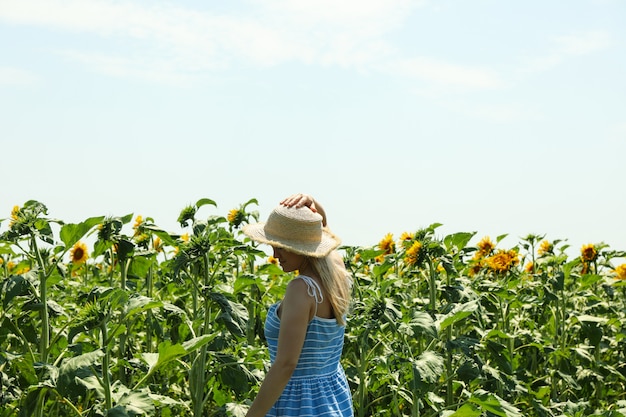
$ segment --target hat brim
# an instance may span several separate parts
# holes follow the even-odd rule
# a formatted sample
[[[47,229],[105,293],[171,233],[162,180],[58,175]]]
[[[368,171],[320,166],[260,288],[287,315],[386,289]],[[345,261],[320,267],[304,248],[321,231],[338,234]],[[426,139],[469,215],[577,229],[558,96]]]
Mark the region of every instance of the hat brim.
[[[242,229],[243,233],[256,242],[267,244],[271,246],[285,249],[298,254],[313,257],[325,257],[341,244],[341,240],[328,229],[324,227],[322,231],[321,239],[316,242],[303,242],[273,235],[265,230],[265,221],[258,223],[245,225]]]

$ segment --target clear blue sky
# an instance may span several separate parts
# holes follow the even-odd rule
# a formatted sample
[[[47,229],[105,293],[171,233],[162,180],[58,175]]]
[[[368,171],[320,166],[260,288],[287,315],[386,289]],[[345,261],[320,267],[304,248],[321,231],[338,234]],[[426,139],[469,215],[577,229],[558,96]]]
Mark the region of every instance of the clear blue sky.
[[[218,210],[203,208],[203,214],[222,214],[254,197],[263,218],[282,197],[295,192],[312,193],[327,209],[331,226],[347,245],[375,245],[388,231],[396,235],[441,222],[440,234],[476,230],[477,237],[510,234],[503,246],[513,246],[527,233],[545,234],[548,239],[567,239],[576,251],[585,243],[605,242],[615,249],[626,250],[626,167],[626,2],[619,0],[530,1],[290,0],[208,1],[0,0],[0,218],[8,218],[12,207],[33,198],[49,206],[50,216],[74,223],[95,215],[144,215],[171,232],[180,232],[175,220],[183,207],[205,196],[218,202]]]

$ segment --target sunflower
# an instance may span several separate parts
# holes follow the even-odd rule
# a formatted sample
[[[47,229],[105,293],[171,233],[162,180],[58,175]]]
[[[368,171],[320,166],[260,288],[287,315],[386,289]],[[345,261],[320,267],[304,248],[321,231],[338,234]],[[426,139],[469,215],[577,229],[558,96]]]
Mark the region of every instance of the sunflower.
[[[404,259],[405,263],[409,265],[414,265],[417,263],[419,254],[422,247],[422,243],[418,241],[417,241],[413,243],[411,247],[407,249],[405,258]]]
[[[525,266],[524,271],[530,274],[534,273],[535,267],[533,263],[532,262],[528,262]]]
[[[414,237],[409,233],[407,232],[403,232],[401,235],[400,240],[403,241],[409,241]]]
[[[488,268],[492,271],[496,273],[504,273],[509,271],[515,266],[519,263],[519,257],[517,252],[513,250],[505,251],[506,250],[501,250],[496,253],[490,257],[486,259],[486,264]]]
[[[615,275],[616,273],[615,279],[626,280],[626,264],[621,264],[614,269]]]
[[[153,239],[153,247],[156,252],[162,252],[163,250],[163,245],[164,247],[162,240],[158,236]]]
[[[553,253],[554,248],[552,243],[546,240],[543,240],[540,244],[538,249],[537,252],[538,256],[544,256],[544,255]]]
[[[581,260],[584,262],[592,262],[596,260],[598,255],[598,253],[594,245],[592,244],[587,244],[582,246],[581,251]]]
[[[142,226],[144,222],[143,216],[139,215],[137,217],[136,215],[134,226],[133,224],[134,236],[136,237],[141,235],[143,230]]]
[[[482,270],[485,265],[485,261],[483,258],[479,258],[473,260],[470,265],[471,265],[468,271],[468,276],[472,277],[478,274]]]
[[[86,244],[82,242],[77,242],[70,251],[70,261],[75,264],[79,265],[83,263],[88,259],[88,255],[87,248]]]
[[[379,243],[378,245],[381,250],[383,250],[385,255],[391,254],[394,253],[395,249],[395,243],[393,239],[393,234],[389,233],[385,235],[385,236]]]
[[[495,249],[495,245],[491,240],[489,236],[486,236],[477,243],[478,251],[476,257],[484,257],[491,254],[494,250]]]
[[[19,206],[15,205],[12,210],[11,213],[11,219],[9,225],[10,228],[15,224],[18,219],[20,208]]]
[[[133,224],[133,229],[137,230],[141,225],[143,222],[143,218],[141,215],[137,215],[139,216],[136,216],[134,226]]]
[[[276,265],[278,264],[278,260],[274,257],[270,255],[268,258],[268,263]]]
[[[231,209],[227,215],[227,219],[230,224],[236,227],[238,227],[245,219],[245,214],[243,210],[241,209]]]
[[[238,209],[231,209],[228,214],[227,216],[227,220],[231,223],[234,223],[237,217],[237,215],[239,211]]]
[[[135,242],[139,245],[145,247],[149,244],[150,239],[150,235],[146,233],[135,233],[134,238]]]
[[[98,239],[105,242],[109,242],[114,241],[122,228],[123,224],[119,219],[109,217],[104,220],[104,222],[98,225]]]
[[[196,207],[191,205],[190,205],[184,208],[181,212],[178,218],[178,220],[179,224],[183,227],[187,226],[189,221],[194,221],[194,217],[196,213]]]

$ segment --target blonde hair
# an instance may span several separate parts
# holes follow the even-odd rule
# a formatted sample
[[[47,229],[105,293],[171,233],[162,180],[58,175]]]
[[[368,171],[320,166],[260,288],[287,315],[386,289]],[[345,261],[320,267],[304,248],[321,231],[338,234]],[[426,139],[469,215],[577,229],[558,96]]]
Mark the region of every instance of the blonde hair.
[[[345,318],[349,309],[351,300],[352,280],[344,266],[342,257],[338,252],[334,251],[324,257],[319,258],[311,257],[309,259],[310,263],[317,273],[321,281],[323,287],[329,300],[337,321],[341,326],[346,324]]]

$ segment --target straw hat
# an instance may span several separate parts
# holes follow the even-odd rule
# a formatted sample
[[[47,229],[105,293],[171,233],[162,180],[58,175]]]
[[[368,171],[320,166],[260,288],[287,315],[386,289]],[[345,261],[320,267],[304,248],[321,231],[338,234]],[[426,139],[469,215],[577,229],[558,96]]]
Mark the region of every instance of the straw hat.
[[[245,225],[242,230],[251,239],[258,242],[285,249],[298,254],[314,257],[323,257],[327,255],[341,243],[340,239],[322,225],[322,216],[306,207],[297,208],[280,205],[271,212],[266,222]]]

